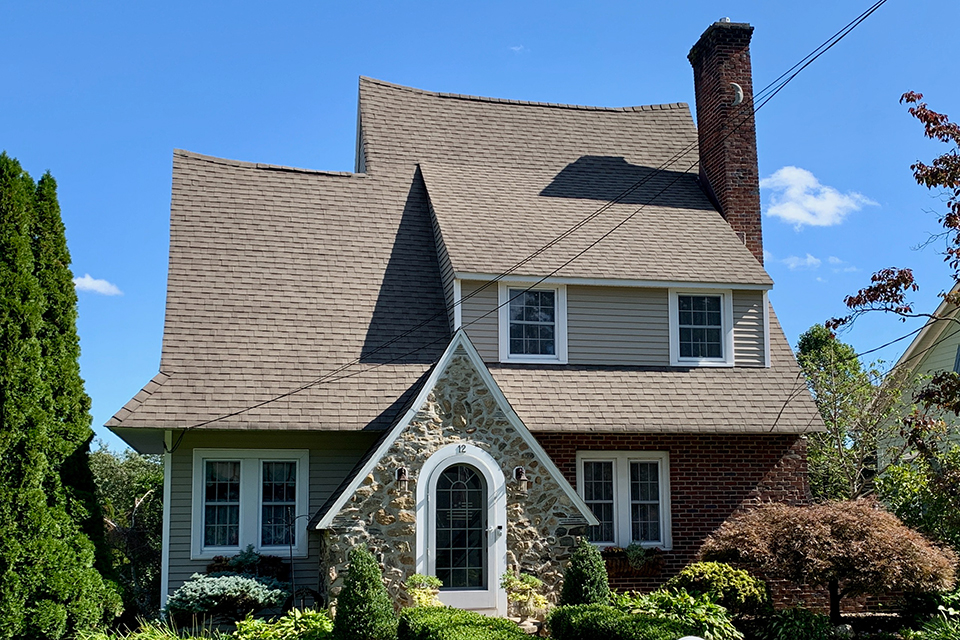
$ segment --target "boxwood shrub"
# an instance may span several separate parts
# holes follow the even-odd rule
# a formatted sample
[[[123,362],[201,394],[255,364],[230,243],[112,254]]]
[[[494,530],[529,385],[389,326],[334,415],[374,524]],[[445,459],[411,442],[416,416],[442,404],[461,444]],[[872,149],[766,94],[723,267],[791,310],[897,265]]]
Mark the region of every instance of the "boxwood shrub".
[[[422,607],[404,609],[400,615],[397,640],[527,640],[528,636],[513,622],[506,619],[489,617],[475,612],[443,607]]]
[[[693,629],[678,622],[659,619],[644,615],[627,613],[610,606],[601,604],[559,606],[547,616],[546,624],[553,640],[673,640],[692,633]]]

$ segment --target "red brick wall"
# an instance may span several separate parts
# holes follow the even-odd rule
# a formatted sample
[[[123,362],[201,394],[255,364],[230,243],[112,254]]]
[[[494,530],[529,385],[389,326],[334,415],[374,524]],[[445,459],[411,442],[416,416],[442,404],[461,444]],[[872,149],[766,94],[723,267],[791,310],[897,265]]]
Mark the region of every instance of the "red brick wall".
[[[665,552],[666,566],[661,575],[655,578],[618,578],[611,580],[611,586],[617,589],[651,590],[692,562],[705,538],[736,511],[767,501],[781,501],[795,504],[808,502],[809,494],[806,472],[806,441],[795,435],[608,434],[537,432],[535,436],[572,485],[576,487],[576,451],[581,450],[634,450],[665,451],[669,453],[673,550]]]
[[[749,46],[753,28],[747,24],[717,22],[707,29],[688,55],[694,71],[701,177],[705,177],[722,214],[741,239],[762,264],[763,258],[756,134],[753,99],[752,74]],[[733,105],[735,93],[730,83],[737,83],[743,90],[743,101],[738,105]]]

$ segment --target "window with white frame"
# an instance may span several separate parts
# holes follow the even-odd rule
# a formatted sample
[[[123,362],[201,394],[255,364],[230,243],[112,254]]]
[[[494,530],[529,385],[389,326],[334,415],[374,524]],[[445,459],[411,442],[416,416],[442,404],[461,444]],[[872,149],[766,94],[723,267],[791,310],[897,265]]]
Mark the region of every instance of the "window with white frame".
[[[578,491],[599,521],[599,525],[589,527],[588,538],[597,545],[625,547],[632,543],[667,548],[671,547],[668,454],[664,452],[582,451],[577,453],[577,467]]]
[[[532,287],[500,283],[499,289],[499,312],[500,360],[506,362],[552,362],[565,363],[567,359],[566,312],[566,286],[540,286]]]
[[[309,452],[305,450],[253,450],[195,449],[193,456],[193,494],[191,556],[198,559],[235,553],[251,544],[258,550],[306,555],[306,521],[308,517],[308,476]]]
[[[734,363],[732,293],[728,291],[705,291],[674,289],[669,293],[670,359],[672,365],[701,366],[728,366]]]

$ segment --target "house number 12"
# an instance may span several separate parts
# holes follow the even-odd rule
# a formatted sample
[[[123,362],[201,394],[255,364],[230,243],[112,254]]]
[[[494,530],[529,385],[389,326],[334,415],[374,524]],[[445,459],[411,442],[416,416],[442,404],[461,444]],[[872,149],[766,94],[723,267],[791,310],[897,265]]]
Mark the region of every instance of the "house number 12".
[[[456,450],[458,454],[465,454],[467,450],[467,445],[465,444],[461,444],[457,445]]]

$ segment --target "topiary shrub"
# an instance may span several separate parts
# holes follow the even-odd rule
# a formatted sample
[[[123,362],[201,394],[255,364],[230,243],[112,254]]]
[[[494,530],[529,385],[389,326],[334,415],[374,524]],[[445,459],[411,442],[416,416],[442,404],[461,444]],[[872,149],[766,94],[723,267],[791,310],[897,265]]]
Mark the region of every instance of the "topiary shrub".
[[[581,538],[571,558],[570,564],[565,573],[559,603],[561,605],[578,605],[583,604],[606,603],[610,597],[610,592],[605,564],[599,550],[585,538]]]
[[[738,617],[757,613],[770,602],[765,581],[753,577],[745,571],[720,562],[699,562],[687,566],[677,575],[663,585],[663,589],[668,590],[684,589],[691,595],[709,595],[712,601],[726,608],[731,615]]]
[[[280,606],[288,596],[288,585],[271,579],[232,575],[215,576],[195,574],[168,599],[165,611],[176,623],[185,623],[197,618],[209,617],[215,621],[235,622],[250,613],[254,613],[270,608]]]
[[[397,634],[397,640],[527,640],[528,636],[514,623],[508,619],[490,617],[474,612],[444,607],[407,608],[401,612]]]
[[[280,618],[274,621],[269,621],[257,619],[251,616],[237,622],[237,628],[232,637],[235,640],[330,640],[332,636],[333,623],[327,615],[323,612],[308,609],[304,610],[293,609]]]
[[[628,613],[604,604],[558,606],[547,617],[545,623],[553,640],[673,640],[692,633],[694,629],[679,622],[660,619],[645,615]]]
[[[349,557],[349,568],[337,601],[337,611],[334,623],[334,637],[338,640],[392,640],[396,637],[397,627],[397,618],[386,589],[383,583],[381,571],[377,562],[371,553],[362,545],[351,550]]]
[[[725,608],[715,603],[706,595],[695,597],[681,589],[676,590],[659,590],[644,596],[636,592],[615,595],[612,599],[612,606],[626,613],[645,616],[655,619],[676,622],[693,631],[695,635],[712,640],[743,640],[744,636],[734,625]]]

